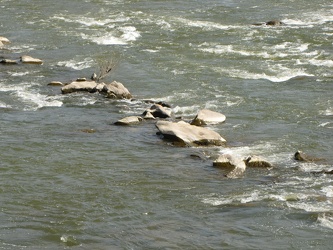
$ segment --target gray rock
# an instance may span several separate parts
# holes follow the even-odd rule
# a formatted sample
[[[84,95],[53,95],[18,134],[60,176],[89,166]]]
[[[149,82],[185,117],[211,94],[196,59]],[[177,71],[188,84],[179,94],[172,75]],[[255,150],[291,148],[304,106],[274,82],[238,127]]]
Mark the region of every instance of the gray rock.
[[[182,121],[178,122],[162,121],[157,121],[156,126],[165,139],[168,139],[172,141],[177,142],[184,146],[220,146],[225,144],[226,140],[223,138],[216,132],[206,128],[198,127]]]
[[[204,110],[200,110],[196,116],[192,121],[191,123],[192,125],[201,126],[211,124],[215,124],[224,122],[226,120],[226,116],[220,113],[212,111],[207,109],[202,109]]]
[[[121,119],[116,122],[115,121],[115,125],[132,125],[140,123],[143,119],[142,117],[136,116],[128,116],[130,117],[126,117]]]
[[[228,168],[233,168],[226,176],[226,177],[231,178],[237,178],[242,177],[246,169],[246,165],[245,165],[244,161],[239,158],[236,158],[235,156],[228,154],[222,154],[224,155],[220,155],[213,163],[213,166],[217,167]]]

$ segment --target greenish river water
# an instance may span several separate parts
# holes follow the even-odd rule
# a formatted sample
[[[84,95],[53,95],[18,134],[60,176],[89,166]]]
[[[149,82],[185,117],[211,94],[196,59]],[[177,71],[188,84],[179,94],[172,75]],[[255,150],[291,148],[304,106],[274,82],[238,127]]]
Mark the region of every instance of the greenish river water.
[[[333,170],[333,48],[333,4],[330,0],[308,1],[211,0],[201,1],[115,0],[57,0],[0,0],[0,34],[12,42],[0,48],[0,59],[17,59],[24,54],[44,60],[42,65],[0,65],[0,249],[326,249],[330,249],[333,226],[333,180],[330,174],[313,174],[312,171]],[[151,106],[142,99],[168,102],[175,114],[188,122],[203,108],[223,113],[227,118],[225,123],[208,126],[228,140],[225,147],[180,148],[162,140],[156,134],[155,121],[146,121],[136,126],[124,127],[112,125],[118,119],[131,115],[138,115]],[[117,65],[105,81],[119,81],[129,89],[136,101],[107,99],[98,94],[80,93],[62,95],[60,88],[46,85],[52,81],[68,82],[79,77],[90,77],[98,68],[98,63],[112,59]],[[273,169],[247,169],[243,178],[229,179],[224,177],[225,171],[212,167],[212,159],[223,152],[242,157],[259,154],[274,165]],[[293,160],[293,155],[298,149],[323,160],[316,162],[301,163]],[[285,26],[252,25],[274,19],[281,20]],[[202,160],[191,155],[206,155]]]

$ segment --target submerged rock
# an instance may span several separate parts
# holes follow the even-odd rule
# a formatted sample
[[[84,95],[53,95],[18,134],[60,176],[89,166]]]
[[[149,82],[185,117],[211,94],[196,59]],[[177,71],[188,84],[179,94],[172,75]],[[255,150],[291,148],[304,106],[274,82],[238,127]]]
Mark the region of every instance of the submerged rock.
[[[220,155],[213,163],[213,166],[217,167],[228,168],[233,168],[227,175],[226,173],[226,177],[231,178],[237,178],[242,177],[246,169],[246,166],[243,160],[232,155],[228,154],[222,154],[224,155]]]
[[[156,126],[160,132],[165,138],[178,143],[185,146],[220,146],[225,144],[226,140],[223,138],[216,132],[206,128],[198,127],[182,121],[178,122],[162,121],[157,121]]]
[[[64,84],[62,82],[58,81],[51,81],[51,82],[47,84],[50,86],[64,86]]]
[[[224,122],[226,120],[226,116],[221,113],[216,112],[206,109],[202,109],[204,110],[200,110],[196,116],[192,121],[191,123],[192,125],[201,126],[211,124],[215,124]]]
[[[306,154],[301,151],[298,150],[294,155],[294,159],[298,161],[309,162],[311,162],[322,161],[323,159],[313,157]]]
[[[140,123],[142,120],[143,122],[143,118],[139,116],[128,116],[130,117],[126,117],[121,119],[114,123],[116,125],[132,125]]]
[[[258,156],[252,155],[254,156],[250,156],[245,159],[244,160],[245,163],[247,167],[251,167],[266,168],[272,168],[273,166],[272,164],[262,158]]]
[[[277,26],[284,25],[286,24],[278,20],[272,20],[265,22],[255,23],[252,25],[260,26],[264,25],[271,26]]]
[[[21,56],[20,58],[20,60],[22,63],[31,64],[43,64],[43,61],[39,59],[31,57],[32,56],[23,55],[25,56]]]

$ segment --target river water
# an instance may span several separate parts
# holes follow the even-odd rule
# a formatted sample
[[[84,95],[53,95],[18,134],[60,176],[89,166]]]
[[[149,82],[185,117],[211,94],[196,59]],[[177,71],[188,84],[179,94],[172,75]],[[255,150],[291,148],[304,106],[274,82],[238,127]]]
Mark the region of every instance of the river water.
[[[311,172],[333,169],[333,5],[331,0],[308,1],[211,0],[202,1],[120,0],[109,1],[105,0],[0,0],[0,35],[8,38],[11,42],[0,50],[0,58],[17,59],[23,54],[44,60],[43,65],[0,65],[0,223],[0,249],[329,249],[332,243],[333,217],[333,184],[332,175]],[[178,147],[160,139],[153,121],[146,121],[137,126],[123,127],[112,125],[120,118],[130,115],[140,115],[149,105],[143,99],[168,102],[176,115],[189,122],[200,109],[206,108],[226,114],[226,123],[209,126],[228,140],[225,147],[198,148]],[[52,81],[68,82],[79,77],[89,77],[101,63],[111,60],[117,64],[105,81],[117,80],[127,87],[136,100],[109,100],[98,94],[80,93],[62,95],[59,87],[46,85]],[[265,158],[274,165],[274,169],[247,169],[243,178],[231,179],[224,178],[225,170],[213,168],[212,159],[223,152],[242,157],[255,154]],[[293,160],[293,155],[298,149],[323,160],[316,162],[301,163]],[[274,19],[282,20],[286,25],[276,27],[250,25]],[[191,155],[205,156],[200,158]]]

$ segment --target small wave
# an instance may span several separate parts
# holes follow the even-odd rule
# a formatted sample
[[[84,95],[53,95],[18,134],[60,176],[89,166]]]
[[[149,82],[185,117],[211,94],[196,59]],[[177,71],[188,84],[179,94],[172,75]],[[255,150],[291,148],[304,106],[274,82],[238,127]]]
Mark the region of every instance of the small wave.
[[[28,105],[24,108],[24,110],[29,111],[34,111],[44,107],[59,107],[63,105],[62,101],[57,100],[56,97],[51,97],[37,93],[28,92],[28,91],[23,90],[17,92],[17,96],[25,103]]]
[[[105,20],[98,19],[91,17],[74,16],[70,18],[62,16],[53,16],[52,19],[59,20],[70,23],[76,23],[81,24],[88,27],[95,26],[106,26],[110,27],[110,24],[117,21],[117,19],[103,19]]]
[[[67,61],[62,61],[57,63],[57,66],[66,67],[71,68],[77,70],[81,70],[86,68],[90,68],[93,65],[94,61],[90,58],[86,58],[82,61],[71,60]]]
[[[81,37],[86,40],[89,40],[97,44],[102,45],[126,45],[127,43],[128,42],[124,39],[113,36],[110,32],[109,34],[108,34],[101,36],[96,35],[90,36],[85,34],[81,34]]]
[[[191,27],[197,27],[202,28],[208,30],[227,30],[233,27],[234,26],[223,25],[218,23],[206,21],[201,21],[191,20],[183,18],[176,18],[175,20],[181,23]]]
[[[284,82],[294,78],[301,77],[309,77],[314,76],[313,74],[309,74],[304,71],[301,69],[293,69],[281,70],[280,72],[276,72],[275,75],[269,75],[265,73],[255,73],[244,70],[235,69],[223,68],[212,68],[217,72],[222,73],[227,75],[228,76],[236,78],[247,79],[264,79],[268,80],[272,82]]]
[[[141,37],[140,33],[137,31],[135,27],[131,26],[127,26],[123,27],[120,27],[119,29],[122,33],[123,31],[123,35],[120,37],[126,41],[134,41]]]
[[[319,215],[317,221],[321,226],[331,229],[333,229],[333,218],[325,213]]]
[[[32,73],[34,72],[25,71],[27,72],[7,72],[12,76],[16,76],[14,77],[19,76],[24,76]]]
[[[290,208],[301,210],[303,210],[307,212],[316,212],[320,213],[331,212],[332,210],[332,204],[325,202],[319,202],[317,201],[313,202],[306,201],[302,202],[287,202],[287,206]]]
[[[4,109],[8,108],[12,108],[12,106],[2,102],[0,102],[0,108],[6,108]]]

